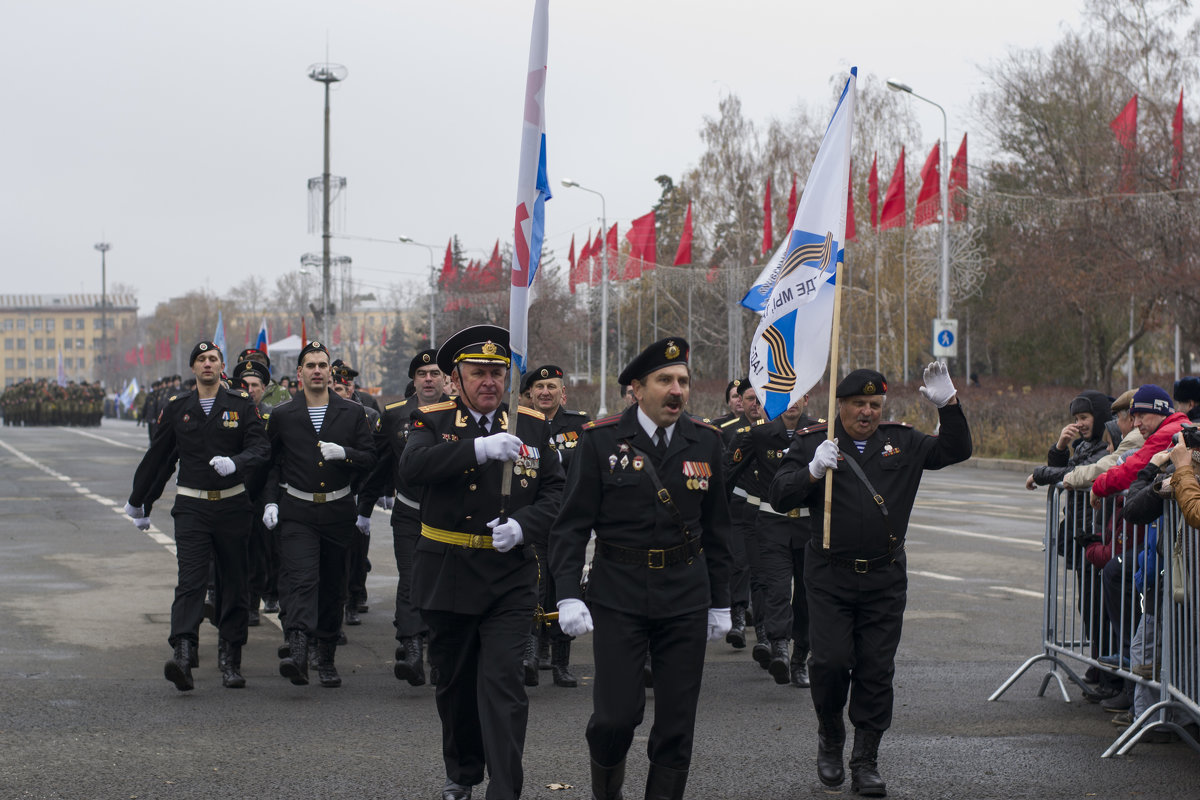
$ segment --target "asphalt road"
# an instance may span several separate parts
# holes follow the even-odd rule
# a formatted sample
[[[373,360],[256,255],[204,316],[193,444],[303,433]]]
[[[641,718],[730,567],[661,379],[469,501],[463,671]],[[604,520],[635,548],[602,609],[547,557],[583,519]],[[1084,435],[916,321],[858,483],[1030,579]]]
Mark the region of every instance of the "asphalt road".
[[[0,429],[0,798],[439,798],[443,774],[432,688],[403,685],[392,677],[393,632],[390,617],[395,571],[387,519],[377,512],[369,584],[371,608],[338,655],[343,688],[295,687],[278,675],[275,652],[281,634],[271,616],[252,632],[243,658],[247,689],[224,690],[215,667],[216,631],[204,625],[195,692],[179,693],[162,676],[175,572],[168,495],[159,505],[151,532],[139,532],[120,512],[146,440],[144,428],[109,421],[100,429]],[[1200,757],[1184,743],[1139,745],[1128,757],[1099,758],[1118,733],[1103,710],[1082,701],[1076,688],[1066,704],[1054,689],[1037,698],[1042,670],[1026,675],[996,703],[986,699],[1027,657],[1039,652],[1044,494],[1024,491],[1021,472],[962,466],[927,474],[908,535],[910,587],[904,634],[897,661],[895,722],[880,746],[881,769],[893,798],[1200,798]],[[823,789],[815,777],[815,720],[806,690],[777,686],[749,657],[722,644],[710,644],[688,798],[805,798],[841,794]],[[590,798],[584,728],[592,705],[590,636],[577,641],[572,659],[583,686],[571,691],[544,684],[530,691],[530,723],[525,752],[525,798]],[[652,698],[629,759],[626,797],[640,797],[646,768],[644,744],[653,716]]]

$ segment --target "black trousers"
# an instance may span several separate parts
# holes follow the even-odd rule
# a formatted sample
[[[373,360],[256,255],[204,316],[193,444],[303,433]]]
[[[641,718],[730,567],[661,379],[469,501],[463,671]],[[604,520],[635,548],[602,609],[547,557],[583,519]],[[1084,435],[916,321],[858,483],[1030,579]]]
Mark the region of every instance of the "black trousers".
[[[521,662],[532,612],[526,591],[518,598],[502,598],[484,614],[470,615],[422,609],[421,614],[430,631],[429,658],[438,675],[435,698],[443,733],[443,756],[447,778],[463,785],[475,785],[483,781],[485,765],[489,778],[486,800],[514,800],[521,795],[523,783],[522,759],[528,716],[528,704]]]
[[[552,574],[549,570],[548,542],[533,541],[532,544],[538,566],[538,603],[545,612],[552,612],[556,610],[557,596],[555,582]],[[549,631],[552,641],[573,641],[574,637],[569,636],[562,631],[557,621],[551,623]],[[536,621],[530,631],[534,634],[540,634],[539,624]]]
[[[805,550],[809,536],[801,537],[792,535],[792,531],[799,523],[795,520],[759,512],[759,552],[764,585],[761,617],[766,627],[768,637],[773,640],[791,638],[798,653],[807,653],[810,644],[809,625],[809,611],[804,579]],[[764,534],[767,525],[783,535]]]
[[[248,577],[248,544],[252,508],[244,494],[222,500],[212,501],[178,496],[173,509],[178,572],[178,580],[171,612],[171,628],[168,640],[173,647],[181,637],[198,643],[198,632],[204,613],[204,602],[209,582],[210,564],[215,566],[219,595],[217,599],[218,617],[216,621],[220,637],[238,645],[246,643],[249,598]]]
[[[370,564],[368,558],[368,553],[370,538],[362,534],[356,528],[348,546],[347,567],[347,603],[357,603],[366,599],[366,584],[367,574],[370,570]]]
[[[250,578],[250,592],[255,598],[278,597],[278,580],[279,558],[276,535],[274,531],[267,530],[262,522],[262,504],[255,504],[251,522],[251,532],[249,540]]]
[[[730,544],[731,567],[730,580],[731,606],[747,607],[751,600],[751,573],[748,558],[746,538],[753,535],[754,521],[757,509],[740,496],[734,494],[730,501],[731,529]]]
[[[420,510],[409,507],[397,499],[392,511],[391,521],[393,538],[393,544],[398,576],[395,604],[394,626],[397,640],[428,634],[428,629],[420,613],[413,604],[411,594],[414,552],[420,536]]]
[[[357,535],[352,518],[343,523],[315,526],[291,518],[279,522],[281,558],[280,590],[282,607],[287,611],[283,621],[285,633],[297,630],[304,632],[311,639],[336,640],[341,629],[346,588],[348,550],[352,535]]]
[[[761,609],[765,607],[763,569],[761,558],[760,536],[756,524],[742,525],[735,516],[731,521],[731,529],[742,531],[742,545],[747,566],[748,598],[754,609],[756,624],[760,624]],[[746,514],[754,521],[759,513],[756,507],[746,503]],[[731,518],[734,513],[733,502],[737,500],[736,494],[731,502]],[[731,605],[739,601],[731,600]]]
[[[849,694],[849,717],[855,728],[882,732],[890,727],[894,700],[893,683],[895,654],[899,644],[906,600],[907,580],[903,553],[898,554],[898,560],[885,567],[859,575],[849,568],[832,564],[810,546],[805,561],[805,582],[808,597],[812,659],[810,671],[812,701],[818,714],[841,715]]]
[[[651,763],[677,770],[688,770],[691,758],[697,705],[701,687],[707,632],[707,610],[703,609],[674,617],[654,620],[592,604],[590,608],[594,623],[595,682],[593,692],[593,712],[585,732],[591,757],[601,766],[614,766],[626,757],[636,729],[643,720],[646,698],[643,676],[643,663],[648,647],[654,676],[655,719],[648,738],[647,751]]]

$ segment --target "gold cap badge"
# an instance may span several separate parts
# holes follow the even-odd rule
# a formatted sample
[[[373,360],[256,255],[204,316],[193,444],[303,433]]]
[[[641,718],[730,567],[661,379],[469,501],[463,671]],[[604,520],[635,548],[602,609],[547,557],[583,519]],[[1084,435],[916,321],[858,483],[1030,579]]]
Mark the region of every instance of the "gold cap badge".
[[[495,355],[497,351],[496,345],[493,342],[489,341],[484,344],[482,348],[482,352],[487,355]]]
[[[666,347],[665,354],[668,359],[674,359],[678,358],[680,354],[680,350],[673,340],[669,340]]]

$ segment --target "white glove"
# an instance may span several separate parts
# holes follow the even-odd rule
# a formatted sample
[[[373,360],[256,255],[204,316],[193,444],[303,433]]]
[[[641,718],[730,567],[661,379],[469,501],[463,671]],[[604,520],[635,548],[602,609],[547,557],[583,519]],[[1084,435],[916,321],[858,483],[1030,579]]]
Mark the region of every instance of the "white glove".
[[[590,612],[583,601],[575,598],[565,598],[557,602],[559,614],[558,623],[563,632],[570,636],[580,636],[592,631],[594,627]]]
[[[522,544],[524,540],[523,533],[520,523],[511,517],[502,523],[496,518],[486,524],[492,531],[492,542],[495,549],[500,552],[507,552],[517,545]]]
[[[837,470],[837,462],[839,451],[837,437],[823,441],[819,444],[808,466],[810,474],[815,480],[821,480],[829,469]]]
[[[344,460],[346,456],[345,448],[335,443],[329,442],[318,442],[322,455],[327,460]]]
[[[941,408],[948,404],[956,395],[956,391],[945,362],[932,362],[926,366],[923,375],[924,385],[919,390],[925,397],[937,407]]]
[[[731,616],[729,608],[710,608],[708,612],[708,641],[717,641],[724,638],[731,628]]]
[[[124,513],[135,520],[147,517],[142,506],[135,507],[127,502],[124,507]]]
[[[369,517],[358,515],[356,521],[355,526],[363,536],[370,536],[371,520]]]
[[[265,507],[262,519],[265,526],[268,530],[272,530],[277,526],[279,517],[278,514],[278,505],[274,503],[268,503]]]
[[[500,432],[475,440],[481,444],[484,460],[509,461],[515,460],[520,455],[521,440],[514,435],[504,432]]]
[[[220,476],[224,477],[233,473],[237,469],[231,458],[224,456],[216,456],[211,459],[209,463]]]
[[[146,517],[135,518],[133,521],[137,529],[143,531],[148,530],[151,525],[150,517],[146,516]]]
[[[394,506],[395,500],[394,496],[380,497],[376,502],[376,505],[383,510],[391,510]]]

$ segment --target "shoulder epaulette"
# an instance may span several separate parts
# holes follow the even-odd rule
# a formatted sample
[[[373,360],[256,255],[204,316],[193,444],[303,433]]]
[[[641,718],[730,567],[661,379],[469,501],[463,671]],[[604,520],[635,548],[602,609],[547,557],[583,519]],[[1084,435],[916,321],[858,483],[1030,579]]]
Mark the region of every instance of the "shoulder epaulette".
[[[714,431],[720,434],[721,430],[706,419],[695,416],[689,415],[690,419],[699,427],[706,428]]]
[[[172,402],[176,400],[177,398],[181,396],[182,395],[172,395],[168,398],[168,402]]]
[[[811,425],[796,431],[794,435],[804,435],[817,432],[826,432],[828,425],[822,422],[817,424]]]
[[[245,398],[249,398],[250,396],[248,392],[244,391],[241,391],[238,393],[240,397]]]
[[[751,430],[752,425],[747,425],[736,429],[735,432],[739,434],[747,432]]]
[[[518,406],[518,413],[520,413],[528,415],[544,421],[546,418],[544,414],[534,409],[523,406]]]
[[[753,423],[755,424],[753,425],[758,426],[765,425],[767,421],[765,418],[762,418]],[[821,420],[822,422],[825,420]]]
[[[914,426],[912,424],[901,421],[881,421],[879,426],[887,426],[912,428]]]
[[[387,404],[383,410],[391,410],[395,408],[399,408],[407,403],[407,399]]]
[[[456,409],[457,405],[453,399],[419,407],[418,410],[422,413],[429,413],[439,411]]]
[[[720,424],[720,428],[722,429],[727,427],[738,423],[742,421],[742,417],[735,417]]]
[[[588,416],[587,412],[574,410],[561,409],[561,413],[568,415],[577,416],[581,416],[585,417]]]
[[[588,422],[583,426],[583,430],[590,430],[594,428],[616,424],[621,418],[623,414],[614,414],[609,416]]]

